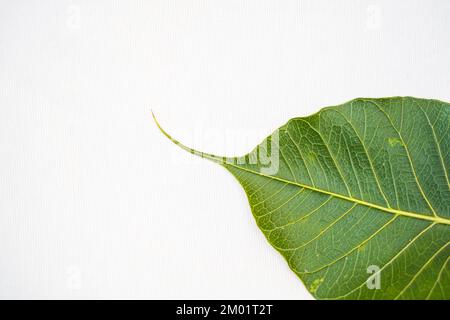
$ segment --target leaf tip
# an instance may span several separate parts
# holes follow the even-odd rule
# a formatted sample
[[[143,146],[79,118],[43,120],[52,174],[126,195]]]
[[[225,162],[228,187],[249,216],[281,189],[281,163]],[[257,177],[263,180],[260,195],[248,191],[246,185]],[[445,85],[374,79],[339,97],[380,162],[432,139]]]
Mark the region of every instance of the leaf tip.
[[[158,121],[152,109],[151,111],[152,117],[156,125],[163,135],[165,135],[168,139],[177,144],[179,143],[171,137],[162,127]]]
[[[152,109],[151,112],[154,121],[156,125],[162,134],[168,138],[171,141],[182,149],[190,153],[200,157],[205,158],[218,163],[222,163],[223,162],[222,157],[221,157],[214,155],[201,152],[186,146],[177,140],[175,139],[164,130],[158,121]]]

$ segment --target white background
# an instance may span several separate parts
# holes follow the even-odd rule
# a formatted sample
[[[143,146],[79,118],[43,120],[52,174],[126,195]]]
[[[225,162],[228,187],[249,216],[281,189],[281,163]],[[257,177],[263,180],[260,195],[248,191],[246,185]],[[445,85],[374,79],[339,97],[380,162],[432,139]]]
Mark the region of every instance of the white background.
[[[230,174],[217,165],[192,157],[172,144],[159,133],[151,119],[150,110],[155,112],[163,126],[174,136],[192,147],[222,155],[239,155],[249,151],[268,134],[294,116],[308,115],[327,105],[339,104],[353,98],[407,95],[450,100],[450,0],[398,1],[318,1],[5,1],[0,1],[0,298],[205,298],[302,299],[310,296],[279,254],[268,244],[254,222],[243,190]]]

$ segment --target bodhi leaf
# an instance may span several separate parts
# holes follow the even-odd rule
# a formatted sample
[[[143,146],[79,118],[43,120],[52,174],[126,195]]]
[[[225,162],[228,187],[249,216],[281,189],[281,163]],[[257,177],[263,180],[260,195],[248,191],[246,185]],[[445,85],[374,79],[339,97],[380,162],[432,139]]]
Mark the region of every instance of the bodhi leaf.
[[[250,153],[242,157],[226,158],[204,153],[188,148],[172,138],[157,124],[164,134],[183,149],[220,164],[233,174],[244,188],[255,220],[269,242],[286,260],[314,297],[320,299],[450,299],[450,182],[450,103],[407,97],[377,99],[356,99],[338,106],[328,107],[311,116],[292,119],[267,138]]]

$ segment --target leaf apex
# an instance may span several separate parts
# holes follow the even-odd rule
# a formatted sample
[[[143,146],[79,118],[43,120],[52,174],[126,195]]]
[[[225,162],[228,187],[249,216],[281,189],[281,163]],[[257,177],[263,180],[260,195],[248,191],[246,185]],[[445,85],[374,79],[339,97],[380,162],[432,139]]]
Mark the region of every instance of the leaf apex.
[[[217,163],[222,164],[224,161],[224,157],[222,157],[215,155],[202,152],[194,149],[187,146],[175,139],[168,133],[164,130],[158,121],[153,111],[151,109],[152,116],[154,121],[161,133],[165,136],[176,145],[182,149],[190,153],[199,157],[207,159]]]

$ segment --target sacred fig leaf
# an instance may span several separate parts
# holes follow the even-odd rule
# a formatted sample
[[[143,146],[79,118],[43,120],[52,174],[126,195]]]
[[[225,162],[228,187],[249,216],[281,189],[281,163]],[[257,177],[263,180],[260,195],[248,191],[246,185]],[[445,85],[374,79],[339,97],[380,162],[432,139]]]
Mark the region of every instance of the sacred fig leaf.
[[[337,106],[328,107],[311,116],[291,119],[245,156],[230,158],[199,152],[183,145],[171,137],[158,125],[161,130],[170,140],[187,151],[220,164],[233,174],[244,188],[256,222],[268,241],[286,260],[290,268],[295,272],[316,299],[450,299],[450,181],[450,104],[446,102],[408,97],[392,97],[379,99],[359,98]]]

